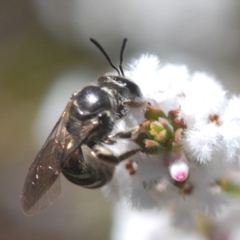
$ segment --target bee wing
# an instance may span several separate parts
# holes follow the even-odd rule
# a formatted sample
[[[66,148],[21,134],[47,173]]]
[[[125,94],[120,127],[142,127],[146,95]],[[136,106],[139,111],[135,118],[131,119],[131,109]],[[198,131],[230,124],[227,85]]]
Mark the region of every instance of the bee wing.
[[[23,212],[27,215],[31,216],[35,214],[52,203],[57,198],[61,191],[60,184],[60,174],[63,167],[70,157],[88,136],[97,126],[98,120],[94,121],[94,119],[83,124],[77,123],[69,134],[66,128],[66,124],[69,116],[69,110],[72,104],[72,101],[70,101],[49,136],[44,145],[36,157],[30,168],[24,184],[21,199]]]

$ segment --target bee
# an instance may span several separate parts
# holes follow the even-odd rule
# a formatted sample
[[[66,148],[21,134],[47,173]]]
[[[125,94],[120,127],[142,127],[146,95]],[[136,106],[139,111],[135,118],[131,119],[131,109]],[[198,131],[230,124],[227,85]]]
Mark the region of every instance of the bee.
[[[136,108],[143,104],[141,89],[133,82],[124,77],[124,72],[122,66],[123,55],[126,45],[127,39],[124,38],[120,53],[120,63],[118,68],[113,64],[105,51],[96,40],[90,39],[103,54],[106,58],[111,66],[117,71],[118,75],[105,75],[100,77],[95,85],[90,85],[73,93],[70,100],[42,148],[31,165],[24,184],[21,197],[22,209],[25,214],[31,216],[37,213],[49,205],[57,198],[60,193],[60,172],[71,182],[86,188],[97,188],[101,187],[110,181],[113,176],[115,166],[122,161],[137,153],[140,149],[134,149],[116,156],[104,146],[114,144],[115,140],[111,133],[116,122],[128,113],[129,107]],[[125,132],[115,135],[119,138],[131,138],[131,132]]]

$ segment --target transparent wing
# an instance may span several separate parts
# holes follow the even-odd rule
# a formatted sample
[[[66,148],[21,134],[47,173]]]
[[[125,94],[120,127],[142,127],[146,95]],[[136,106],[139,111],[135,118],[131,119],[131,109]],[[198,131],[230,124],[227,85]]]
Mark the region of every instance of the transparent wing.
[[[93,119],[90,121],[82,123],[77,123],[72,127],[71,134],[68,133],[66,126],[69,114],[69,110],[72,104],[72,101],[70,101],[64,111],[42,148],[36,157],[30,168],[24,184],[21,197],[22,209],[25,214],[30,216],[35,214],[53,202],[57,198],[61,191],[60,184],[60,179],[59,175],[63,167],[71,156],[82,143],[97,126],[99,120]]]

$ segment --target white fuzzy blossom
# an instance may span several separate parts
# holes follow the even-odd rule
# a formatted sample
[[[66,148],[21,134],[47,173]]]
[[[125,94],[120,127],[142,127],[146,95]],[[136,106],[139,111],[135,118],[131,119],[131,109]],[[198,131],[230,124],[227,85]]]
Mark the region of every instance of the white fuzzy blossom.
[[[146,101],[150,107],[163,112],[164,117],[159,117],[157,121],[151,121],[148,133],[154,135],[154,140],[145,139],[146,146],[155,146],[155,137],[160,142],[171,139],[171,148],[157,148],[158,152],[152,153],[144,151],[137,154],[119,164],[116,168],[113,179],[104,189],[108,196],[116,200],[124,201],[138,209],[169,208],[174,216],[173,221],[179,225],[186,226],[196,223],[199,214],[205,214],[212,217],[217,215],[222,207],[230,199],[231,191],[227,191],[223,181],[234,184],[234,180],[229,177],[229,171],[238,165],[240,153],[240,97],[236,96],[230,97],[218,81],[204,73],[200,72],[190,74],[186,66],[166,65],[161,64],[156,56],[150,55],[143,55],[140,59],[133,61],[125,72],[125,76],[135,82],[140,88]],[[138,125],[142,125],[146,120],[146,105],[139,109],[130,109],[128,114],[122,119],[118,120],[114,128],[114,132],[126,131]],[[105,145],[117,155],[140,146],[134,141],[120,138],[115,145]],[[174,137],[168,139],[168,134]]]

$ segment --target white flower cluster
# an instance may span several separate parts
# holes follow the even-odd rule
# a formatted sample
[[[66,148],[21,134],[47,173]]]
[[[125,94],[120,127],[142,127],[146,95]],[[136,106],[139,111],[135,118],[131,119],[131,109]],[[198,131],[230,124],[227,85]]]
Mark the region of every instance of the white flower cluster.
[[[133,62],[125,73],[126,77],[134,81],[141,89],[145,99],[151,107],[163,112],[165,116],[175,115],[172,117],[159,117],[159,121],[151,123],[149,132],[154,132],[155,136],[162,139],[170,132],[174,136],[171,148],[163,148],[155,153],[141,152],[122,162],[117,168],[113,179],[104,189],[108,196],[117,200],[128,202],[133,206],[140,209],[167,207],[173,212],[175,222],[184,226],[190,223],[195,224],[199,212],[215,217],[219,210],[229,199],[230,195],[222,185],[222,181],[228,177],[228,170],[238,166],[240,153],[240,97],[229,97],[226,92],[218,82],[204,73],[198,72],[190,74],[185,66],[167,65],[161,65],[157,57],[150,55],[145,55]],[[119,132],[143,123],[146,119],[145,115],[146,107],[139,110],[131,110],[128,115],[117,123],[114,131]],[[116,145],[111,146],[111,150],[116,154],[136,148],[137,143],[127,140],[119,140]],[[182,127],[172,129],[174,119],[179,122]],[[146,145],[154,144],[153,140],[146,140]],[[160,130],[155,134],[156,129]]]

